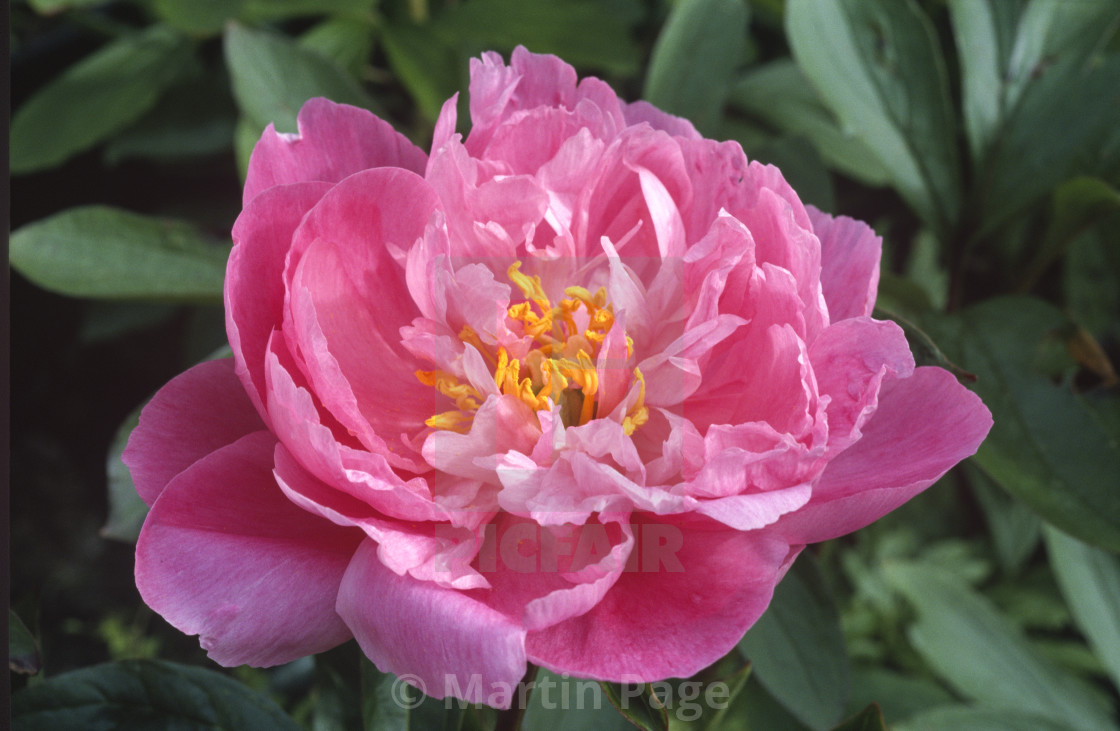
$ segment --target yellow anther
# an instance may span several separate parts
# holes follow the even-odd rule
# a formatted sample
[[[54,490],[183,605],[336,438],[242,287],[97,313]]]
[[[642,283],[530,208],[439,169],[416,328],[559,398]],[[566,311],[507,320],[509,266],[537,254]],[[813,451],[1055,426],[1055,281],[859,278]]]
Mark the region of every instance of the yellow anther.
[[[551,309],[551,305],[538,275],[530,277],[520,272],[521,262],[516,260],[507,270],[508,277],[522,292],[526,298],[536,303],[544,310]]]
[[[482,397],[471,385],[462,383],[453,375],[439,370],[434,371],[417,371],[416,376],[420,382],[427,386],[431,386],[441,393],[455,400],[458,408],[463,411],[471,411],[476,410]]]
[[[470,424],[473,420],[473,415],[466,414],[461,411],[448,411],[428,418],[424,424],[433,428],[454,431],[460,433],[468,433]]]
[[[639,388],[639,394],[636,403],[631,407],[623,421],[623,427],[625,434],[632,435],[635,430],[645,424],[649,418],[648,408],[644,405],[644,401],[646,390],[644,377],[639,368],[635,367],[633,372],[640,385]]]

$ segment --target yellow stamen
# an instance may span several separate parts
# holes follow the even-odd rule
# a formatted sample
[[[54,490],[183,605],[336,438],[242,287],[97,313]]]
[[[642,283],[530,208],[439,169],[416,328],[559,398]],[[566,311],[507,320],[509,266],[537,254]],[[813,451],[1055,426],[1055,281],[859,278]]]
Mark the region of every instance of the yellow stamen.
[[[453,431],[460,433],[467,433],[469,430],[469,426],[473,419],[473,415],[466,414],[461,411],[450,411],[432,416],[425,421],[425,425],[438,429],[443,429]]]
[[[646,391],[644,377],[639,368],[635,367],[634,372],[634,376],[638,381],[640,385],[638,399],[628,412],[626,417],[623,420],[623,427],[625,434],[630,435],[638,428],[645,424],[649,418],[648,408],[644,404],[645,393]]]

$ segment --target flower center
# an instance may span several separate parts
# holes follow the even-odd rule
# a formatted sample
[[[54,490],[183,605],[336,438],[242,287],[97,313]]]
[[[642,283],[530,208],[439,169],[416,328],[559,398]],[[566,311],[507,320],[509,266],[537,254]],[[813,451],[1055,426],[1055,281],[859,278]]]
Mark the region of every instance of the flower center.
[[[529,276],[520,272],[521,261],[516,261],[507,270],[508,277],[523,293],[525,301],[510,306],[507,311],[508,320],[518,324],[530,341],[530,349],[520,358],[511,358],[505,347],[498,345],[496,352],[486,345],[470,327],[464,327],[458,336],[462,341],[475,347],[492,365],[495,383],[500,393],[517,397],[535,411],[550,410],[558,404],[564,426],[578,426],[604,415],[598,414],[599,374],[597,361],[605,339],[615,323],[613,308],[606,300],[606,290],[602,287],[593,294],[583,287],[573,286],[563,290],[566,297],[554,306],[544,290],[539,276]],[[471,385],[444,371],[416,371],[418,380],[455,400],[456,408],[433,416],[426,420],[427,426],[466,433],[484,397]],[[635,367],[632,376],[639,384],[638,398],[623,418],[623,430],[629,435],[648,420],[648,408],[644,405],[645,383],[640,370]],[[626,336],[627,359],[633,354],[633,342]]]

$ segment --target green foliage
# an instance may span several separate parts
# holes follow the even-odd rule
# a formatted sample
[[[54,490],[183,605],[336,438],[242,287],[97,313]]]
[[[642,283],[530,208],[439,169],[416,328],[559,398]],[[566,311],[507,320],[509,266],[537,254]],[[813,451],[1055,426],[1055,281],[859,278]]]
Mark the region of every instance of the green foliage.
[[[182,73],[184,65],[191,60],[189,41],[164,26],[156,25],[143,32],[117,40],[70,68],[58,78],[40,90],[14,113],[11,126],[10,167],[12,174],[18,175],[57,166],[73,155],[110,137],[153,107],[165,89]]]
[[[754,675],[766,690],[800,721],[811,729],[829,729],[840,720],[845,710],[850,690],[849,662],[836,606],[811,556],[802,556],[778,587],[769,608],[738,644],[739,650],[752,663]]]
[[[196,301],[220,301],[228,251],[188,223],[148,217],[104,206],[91,206],[71,209],[17,230],[10,239],[10,260],[15,269],[42,287],[66,295],[91,298]]]
[[[85,668],[61,675],[16,693],[12,700],[12,728],[24,731],[85,731],[110,728],[157,729],[167,728],[242,731],[257,729],[273,731],[299,730],[298,726],[277,705],[226,676],[211,670],[163,661],[147,660],[131,660]]]
[[[237,181],[264,126],[295,133],[297,112],[308,97],[321,96],[372,109],[423,146],[445,101],[458,91],[459,131],[467,132],[468,59],[485,50],[554,52],[586,74],[602,75],[630,101],[640,97],[692,121],[706,136],[737,139],[751,158],[777,164],[805,202],[870,221],[885,238],[877,316],[898,320],[920,363],[944,366],[979,394],[993,412],[995,427],[975,458],[908,505],[851,538],[808,549],[779,586],[769,609],[728,657],[693,678],[630,688],[538,671],[523,715],[425,697],[364,659],[353,643],[275,670],[237,670],[237,679],[187,664],[206,662],[195,646],[140,610],[133,589],[102,612],[87,600],[127,581],[128,568],[77,577],[74,558],[46,541],[14,550],[13,606],[34,624],[32,634],[12,612],[9,627],[15,728],[131,728],[496,729],[670,728],[675,731],[771,729],[1113,728],[1120,697],[1120,396],[1116,362],[1120,355],[1120,125],[1120,8],[1114,0],[656,0],[134,0],[27,0],[13,7],[12,231],[13,322],[50,307],[35,337],[58,362],[82,362],[89,384],[47,379],[52,396],[69,403],[126,380],[132,389],[101,424],[40,423],[38,390],[14,415],[13,474],[107,445],[108,516],[100,537],[134,543],[147,511],[119,458],[137,417],[136,403],[223,338],[220,308],[228,231],[238,210]],[[35,503],[49,522],[71,503],[103,515],[106,482],[68,475],[57,483],[85,488]],[[700,700],[698,718],[681,714],[680,691],[692,681],[704,689],[727,686],[727,708]],[[128,557],[92,534],[68,550]],[[26,348],[12,350],[20,374],[57,365],[27,361]],[[214,189],[229,204],[214,207],[197,191]],[[149,340],[157,336],[175,352],[155,354]],[[109,380],[95,367],[100,357],[113,363]],[[17,500],[37,497],[13,480]]]

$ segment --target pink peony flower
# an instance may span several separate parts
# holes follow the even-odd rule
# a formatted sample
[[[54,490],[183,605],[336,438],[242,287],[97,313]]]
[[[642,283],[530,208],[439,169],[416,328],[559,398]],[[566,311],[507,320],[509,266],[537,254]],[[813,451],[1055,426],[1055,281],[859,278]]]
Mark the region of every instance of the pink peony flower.
[[[985,406],[943,369],[916,367],[900,327],[873,319],[881,241],[867,225],[806,208],[775,168],[747,161],[739,145],[703,139],[688,122],[642,103],[624,104],[602,80],[577,77],[563,61],[517,49],[509,66],[493,53],[471,63],[471,132],[456,135],[456,98],[443,105],[429,157],[371,113],[316,98],[301,109],[298,136],[266,129],[252,156],[226,278],[227,330],[234,358],[199,365],[167,384],[147,406],[124,454],[140,494],[152,507],[137,546],[136,582],[145,601],[223,664],[273,665],[327,649],[353,637],[380,669],[408,676],[430,694],[493,703],[492,689],[517,683],[530,661],[558,672],[599,679],[641,681],[691,675],[728,652],[765,609],[777,584],[804,545],[857,530],[908,500],[976,449],[993,423]]]

